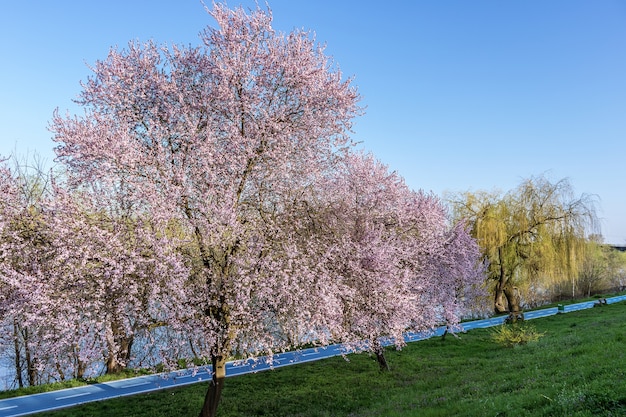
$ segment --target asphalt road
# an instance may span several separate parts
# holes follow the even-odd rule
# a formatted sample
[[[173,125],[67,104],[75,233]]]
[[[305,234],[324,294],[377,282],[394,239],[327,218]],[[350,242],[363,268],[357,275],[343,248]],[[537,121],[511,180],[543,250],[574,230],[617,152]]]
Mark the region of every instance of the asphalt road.
[[[0,417],[14,417],[69,407],[84,403],[126,396],[207,381],[211,378],[211,367],[195,372],[186,370],[155,375],[143,376],[128,379],[73,388],[0,400]],[[227,363],[226,370],[227,377],[257,372],[304,362],[314,361],[343,354],[349,351],[342,345],[331,345],[326,347],[314,348],[276,354],[271,362],[263,357],[254,362],[246,362],[236,361]],[[462,323],[460,331],[466,331],[478,328],[485,328],[502,324],[506,316],[490,318]],[[429,332],[408,333],[404,336],[407,343],[443,335],[447,328],[443,326]],[[526,312],[524,316],[526,320],[554,315],[558,313],[558,307]],[[562,312],[566,313],[594,307],[594,301],[565,305]],[[608,304],[626,300],[626,295],[607,298]]]

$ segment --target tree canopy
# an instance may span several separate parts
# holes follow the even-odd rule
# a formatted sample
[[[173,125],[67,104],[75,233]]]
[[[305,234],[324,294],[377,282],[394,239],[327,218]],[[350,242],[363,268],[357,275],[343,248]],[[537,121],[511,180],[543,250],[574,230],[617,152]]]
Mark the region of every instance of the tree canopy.
[[[478,240],[484,258],[488,263],[488,277],[494,284],[494,307],[496,312],[519,311],[521,288],[535,285],[535,292],[542,286],[548,286],[556,280],[567,279],[576,275],[578,266],[576,259],[581,253],[581,246],[588,235],[594,233],[598,222],[595,213],[595,202],[592,196],[586,195],[575,197],[569,181],[565,179],[553,183],[544,177],[533,177],[522,182],[517,188],[506,193],[465,192],[451,198],[455,217],[466,219],[471,224],[473,236]]]
[[[161,364],[210,362],[214,375],[200,415],[215,415],[224,381],[226,361],[235,356],[245,359],[311,343],[319,345],[338,342],[375,352],[384,368],[381,343],[384,338],[402,347],[404,330],[428,330],[441,323],[455,324],[482,283],[484,272],[478,246],[463,222],[449,226],[446,209],[438,197],[408,188],[402,178],[372,157],[355,151],[351,138],[352,119],[362,113],[356,88],[344,77],[308,32],[277,33],[271,26],[272,14],[258,7],[250,12],[215,3],[209,13],[219,25],[202,31],[200,47],[131,43],[124,50],[112,49],[107,58],[96,63],[77,101],[85,112],[79,116],[55,114],[51,123],[58,159],[67,169],[64,180],[53,182],[45,200],[39,201],[31,217],[18,217],[29,208],[20,198],[11,170],[0,170],[1,285],[4,291],[0,301],[3,320],[14,320],[24,335],[14,354],[63,377],[68,368],[79,378],[99,359],[107,372],[116,372],[135,360],[137,342],[156,353]],[[28,262],[17,256],[27,246]],[[17,340],[6,328],[1,337]]]

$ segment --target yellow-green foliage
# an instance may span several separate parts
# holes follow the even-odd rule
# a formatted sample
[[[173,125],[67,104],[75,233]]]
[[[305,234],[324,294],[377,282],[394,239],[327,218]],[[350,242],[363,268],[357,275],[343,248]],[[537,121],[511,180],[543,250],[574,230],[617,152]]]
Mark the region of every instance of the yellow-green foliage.
[[[496,328],[492,334],[492,340],[505,347],[512,347],[538,341],[544,334],[537,331],[533,326],[523,322],[515,322],[517,323],[504,324]]]
[[[542,177],[534,177],[522,182],[517,188],[505,193],[467,192],[451,198],[454,219],[467,219],[472,227],[472,236],[476,238],[488,263],[488,277],[498,283],[501,289],[511,286],[549,290],[562,284],[571,286],[571,278],[577,276],[587,235],[595,230],[597,222],[593,198],[584,194],[578,198],[573,197],[573,190],[567,179],[553,183]]]

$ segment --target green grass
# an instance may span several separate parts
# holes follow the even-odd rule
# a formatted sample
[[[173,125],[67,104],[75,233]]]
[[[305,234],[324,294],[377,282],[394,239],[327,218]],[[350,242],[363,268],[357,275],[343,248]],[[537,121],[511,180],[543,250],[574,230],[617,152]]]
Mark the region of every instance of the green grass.
[[[223,417],[246,416],[338,417],[409,416],[516,416],[626,416],[626,302],[606,306],[534,320],[532,326],[545,335],[537,341],[511,348],[501,347],[492,340],[493,329],[473,330],[456,338],[437,338],[410,344],[401,351],[389,350],[386,355],[392,371],[381,373],[375,360],[367,355],[351,355],[348,362],[340,357],[227,379],[218,415]],[[207,386],[203,383],[181,388],[94,403],[40,415],[57,417],[94,416],[195,416],[199,412]]]
[[[20,396],[29,395],[47,392],[99,383],[101,383],[135,377],[148,374],[148,370],[128,370],[115,374],[108,374],[89,379],[69,380],[47,384],[44,384],[21,388],[13,390],[0,391],[0,400]]]

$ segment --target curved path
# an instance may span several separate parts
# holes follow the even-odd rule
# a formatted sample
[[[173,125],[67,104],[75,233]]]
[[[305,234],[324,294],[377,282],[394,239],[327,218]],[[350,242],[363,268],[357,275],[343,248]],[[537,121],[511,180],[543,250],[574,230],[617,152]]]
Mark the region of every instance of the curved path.
[[[84,403],[132,395],[210,380],[211,366],[198,372],[180,371],[161,374],[144,376],[104,383],[95,384],[49,392],[0,400],[0,417],[14,417],[69,407]],[[252,373],[293,364],[307,362],[349,353],[342,344],[276,354],[271,362],[262,357],[253,362],[236,361],[227,363],[226,372],[227,378],[248,373]],[[503,323],[507,316],[500,316],[491,318],[461,323],[461,331],[495,326]],[[431,332],[408,333],[404,336],[407,343],[443,335],[446,329],[443,325]],[[525,319],[533,319],[558,314],[558,307],[524,312]],[[563,306],[565,313],[593,307],[596,300]],[[608,304],[626,300],[626,295],[606,299]]]

